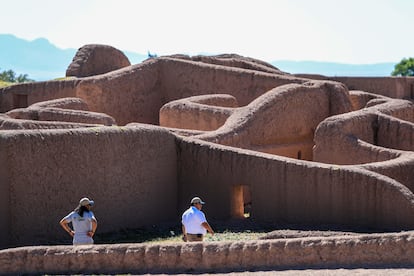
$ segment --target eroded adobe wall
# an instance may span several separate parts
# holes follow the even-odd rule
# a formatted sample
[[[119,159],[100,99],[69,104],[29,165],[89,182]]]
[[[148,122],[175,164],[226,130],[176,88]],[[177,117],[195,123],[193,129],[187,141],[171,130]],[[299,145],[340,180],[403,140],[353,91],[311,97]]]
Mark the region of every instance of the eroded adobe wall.
[[[75,97],[75,87],[79,81],[79,79],[69,79],[67,80],[62,80],[39,82],[24,83],[1,88],[0,89],[0,112],[6,112],[12,109],[19,108],[24,108],[34,103],[58,98]]]
[[[414,260],[414,237],[412,232],[347,236],[265,240],[238,242],[180,243],[99,245],[85,246],[53,246],[25,247],[0,250],[0,266],[5,275],[27,274],[103,274],[184,273],[209,273],[259,270],[267,270],[342,267],[411,267]]]
[[[385,175],[391,178],[396,180],[404,185],[414,193],[414,153],[406,153],[395,159],[385,162],[381,162],[365,164],[361,166],[372,171]]]
[[[92,111],[105,113],[114,117],[119,125],[124,125],[131,122],[158,124],[159,120],[159,109],[166,103],[170,101],[196,95],[213,94],[223,93],[235,96],[241,105],[245,105],[268,90],[277,86],[289,83],[302,83],[308,80],[284,75],[280,75],[229,67],[214,65],[179,59],[161,57],[149,60],[137,65],[132,66],[106,74],[83,79],[77,88],[76,96],[85,100]]]
[[[214,130],[222,126],[238,105],[237,100],[232,96],[224,94],[213,94],[209,95],[195,96],[170,102],[162,106],[159,113],[160,118],[159,121],[160,126],[175,128],[197,130]]]
[[[165,130],[147,125],[137,125],[133,128],[101,127],[85,129],[60,130],[6,131],[0,132],[0,140],[1,164],[8,164],[8,171],[1,169],[1,192],[10,188],[10,201],[6,200],[9,193],[2,193],[0,198],[9,202],[6,212],[2,212],[0,220],[5,221],[9,216],[8,230],[2,224],[0,236],[10,235],[6,245],[3,240],[1,246],[70,243],[72,239],[60,228],[58,221],[76,207],[81,197],[86,196],[93,198],[96,202],[95,211],[99,224],[98,231],[102,233],[127,228],[136,228],[143,225],[150,225],[176,219],[177,178],[176,173],[176,149],[174,136]]]
[[[10,194],[9,177],[10,170],[8,160],[8,154],[0,140],[0,211],[1,209],[0,216],[0,248],[5,247],[3,246],[9,244],[10,232]]]
[[[414,151],[414,123],[412,123],[389,116],[379,116],[378,121],[378,131],[377,135],[378,145],[383,147],[396,149],[408,151]],[[412,110],[414,111],[414,107]],[[412,118],[414,119],[414,115]]]
[[[361,90],[393,98],[406,99],[414,98],[414,77],[330,77],[330,79],[344,83],[351,90]]]
[[[272,88],[289,83],[302,83],[308,80],[286,75],[280,75],[238,68],[209,64],[198,62],[175,59],[160,58],[162,74],[162,89],[166,101],[170,101],[191,96],[209,94],[229,94],[235,97],[241,106],[246,105],[256,98]]]
[[[305,84],[291,84],[279,86],[270,90],[247,105],[234,111],[222,127],[214,131],[200,135],[196,138],[225,145],[259,151],[298,159],[313,160],[312,155],[313,139],[315,130],[320,122],[330,116],[348,112],[352,110],[352,105],[349,99],[346,87],[342,83],[327,81],[310,81]]]
[[[124,125],[131,122],[147,123],[157,125],[158,121],[159,108],[163,105],[163,96],[159,88],[159,67],[154,59],[149,61],[110,73],[84,79],[77,88],[76,96],[86,101],[91,111],[104,113],[114,117],[118,125]]]
[[[344,76],[332,77],[320,75],[306,74],[295,74],[295,76],[300,77],[321,80],[332,80],[344,83],[348,88],[350,90],[359,90],[389,97],[393,98],[406,99],[414,99],[414,77],[348,77]]]
[[[352,166],[338,166],[307,162],[238,149],[227,148],[222,146],[184,138],[179,145],[179,182],[181,188],[179,202],[179,208],[183,210],[188,199],[193,195],[199,195],[208,203],[204,206],[209,217],[224,219],[231,217],[234,213],[232,205],[233,200],[232,196],[234,187],[245,185],[249,186],[252,200],[251,217],[259,220],[275,222],[280,221],[296,223],[304,223],[317,225],[324,224],[332,224],[345,225],[352,227],[364,227],[400,229],[414,229],[414,197],[411,191],[393,179]]]
[[[123,52],[111,46],[106,45],[94,44],[88,44],[78,49],[78,50],[72,62],[69,66],[66,71],[66,76],[86,77],[105,73],[113,71],[131,65],[128,59]]]

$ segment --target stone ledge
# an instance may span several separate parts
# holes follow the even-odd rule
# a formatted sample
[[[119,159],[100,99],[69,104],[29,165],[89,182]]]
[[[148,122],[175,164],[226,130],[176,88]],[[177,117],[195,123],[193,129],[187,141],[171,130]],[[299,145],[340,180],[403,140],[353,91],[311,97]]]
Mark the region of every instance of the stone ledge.
[[[381,234],[368,234],[353,236],[319,237],[229,242],[179,243],[108,244],[85,246],[42,246],[24,247],[0,250],[0,260],[1,274],[8,275],[19,273],[45,273],[49,274],[62,273],[145,273],[214,272],[299,268],[345,267],[406,266],[414,263],[414,231],[408,232]]]

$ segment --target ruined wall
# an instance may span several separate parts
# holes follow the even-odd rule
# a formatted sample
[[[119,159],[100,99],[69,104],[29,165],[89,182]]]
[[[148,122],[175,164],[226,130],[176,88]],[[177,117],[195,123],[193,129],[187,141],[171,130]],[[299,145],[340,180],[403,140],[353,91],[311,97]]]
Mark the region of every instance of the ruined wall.
[[[175,128],[197,130],[214,130],[222,126],[230,115],[233,113],[234,108],[238,107],[237,100],[232,96],[224,94],[213,94],[207,95],[195,96],[170,102],[162,106],[160,110],[160,126]]]
[[[414,151],[414,123],[410,123],[406,121],[394,118],[390,116],[379,116],[378,121],[378,132],[377,136],[378,144],[383,147],[396,149],[408,151]]]
[[[332,77],[320,75],[308,74],[295,74],[295,76],[299,77],[315,79],[320,80],[332,80],[337,81],[343,83],[347,86],[349,90],[361,90],[367,92],[373,93],[393,98],[404,99],[414,99],[414,77],[348,77],[344,76]]]
[[[9,174],[10,170],[8,161],[8,153],[6,150],[5,151],[0,141],[0,211],[1,209],[0,216],[0,248],[5,247],[5,245],[9,244],[10,234],[10,204],[9,206],[10,200],[10,195]]]
[[[222,127],[216,130],[197,136],[200,139],[230,146],[254,150],[298,159],[313,160],[312,155],[313,140],[314,132],[320,122],[330,116],[351,111],[352,107],[346,87],[341,83],[327,81],[323,82],[317,81],[310,81],[305,84],[291,84],[279,86],[270,90],[253,101],[246,106],[237,108]]]
[[[161,57],[156,59],[148,60],[140,64],[132,66],[106,74],[82,79],[76,90],[76,96],[86,101],[91,111],[105,113],[115,118],[119,125],[124,125],[131,122],[158,124],[159,120],[159,109],[166,103],[174,100],[197,95],[212,94],[232,94],[241,105],[245,105],[268,90],[277,86],[289,83],[302,83],[308,80],[284,75],[280,75],[234,68],[178,59]]]
[[[338,166],[307,162],[238,149],[226,147],[185,138],[179,145],[179,170],[178,174],[180,186],[179,199],[179,207],[182,211],[188,198],[195,194],[199,195],[208,203],[204,206],[209,217],[224,219],[231,217],[234,212],[232,208],[232,190],[234,186],[245,185],[249,186],[252,200],[251,217],[260,220],[272,222],[281,221],[295,223],[306,223],[315,225],[326,224],[336,224],[356,227],[391,228],[414,228],[414,196],[407,188],[394,180],[375,173],[349,166]]]
[[[75,97],[75,88],[80,79],[68,79],[66,80],[62,80],[39,82],[24,83],[16,85],[0,88],[0,112],[3,113],[15,108],[24,108],[34,103],[58,98],[71,97]]]
[[[101,274],[188,273],[192,274],[243,271],[293,269],[341,267],[411,267],[414,261],[414,237],[412,232],[347,236],[265,240],[257,241],[194,243],[128,244],[81,246],[26,247],[4,250],[0,250],[0,266],[5,275],[27,274]]]
[[[124,125],[131,122],[139,122],[157,125],[159,109],[163,105],[162,95],[158,85],[159,75],[159,70],[154,61],[151,60],[146,62],[110,73],[84,79],[77,88],[76,96],[86,101],[91,111],[104,113],[114,117],[118,125]]]
[[[241,106],[246,105],[265,92],[275,87],[290,83],[302,83],[308,80],[302,79],[287,75],[280,75],[238,68],[207,64],[198,62],[175,59],[171,59],[161,58],[162,82],[162,90],[166,101],[170,101],[197,95],[212,94],[229,94],[235,97]]]
[[[175,137],[161,128],[145,125],[137,125],[133,128],[101,127],[85,129],[60,130],[6,131],[0,132],[0,165],[7,164],[6,169],[0,169],[0,191],[10,189],[10,193],[1,193],[1,202],[8,205],[1,213],[0,222],[8,221],[6,228],[2,222],[0,237],[9,235],[9,239],[1,240],[0,247],[19,245],[47,244],[71,242],[70,237],[60,228],[58,221],[76,207],[81,197],[86,196],[93,198],[96,203],[94,210],[99,223],[98,232],[115,231],[124,228],[135,228],[145,225],[175,220],[177,216],[176,210],[177,190]]]
[[[79,48],[72,62],[69,66],[66,71],[66,76],[86,77],[105,73],[113,71],[131,65],[128,59],[123,52],[111,46],[106,45],[94,44],[89,44],[83,46]]]
[[[329,79],[341,82],[345,84],[351,90],[361,90],[393,98],[403,99],[407,99],[414,98],[414,77],[330,77]]]
[[[397,158],[393,159],[386,162],[379,162],[367,164],[362,165],[361,167],[365,168],[372,171],[385,175],[403,184],[414,193],[414,153],[406,153],[401,155]]]
[[[378,120],[378,115],[374,113],[362,112],[352,112],[350,113],[329,117],[319,124],[316,130],[314,139],[315,145],[313,152],[313,160],[319,162],[344,165],[359,164],[384,161],[398,157],[398,152],[384,148],[375,146],[378,144],[378,139],[375,131]]]
[[[414,123],[413,125],[414,106],[411,101],[397,99],[385,98],[384,99],[372,100],[367,108],[360,110],[327,118],[319,124],[314,136],[315,146],[313,150],[314,161],[335,164],[359,164],[375,162],[382,162],[409,154],[401,151],[413,151],[413,137]],[[412,185],[409,181],[404,181],[403,184]]]

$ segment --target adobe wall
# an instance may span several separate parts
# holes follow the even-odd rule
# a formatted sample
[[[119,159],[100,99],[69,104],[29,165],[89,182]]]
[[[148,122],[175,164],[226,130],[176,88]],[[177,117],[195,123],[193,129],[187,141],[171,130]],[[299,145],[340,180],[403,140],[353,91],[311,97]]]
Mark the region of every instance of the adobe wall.
[[[58,80],[52,81],[23,83],[10,86],[2,88],[0,88],[0,113],[3,113],[15,108],[26,107],[34,103],[58,98],[70,97],[74,97],[76,94],[75,89],[76,85],[80,82],[80,79],[68,79],[64,80]],[[23,99],[18,99],[16,95],[22,95]],[[26,102],[25,106],[20,105]],[[23,98],[27,95],[26,99]]]
[[[233,113],[234,108],[238,107],[237,101],[233,96],[224,94],[212,94],[210,95],[195,96],[170,102],[162,106],[159,113],[159,125],[165,127],[196,130],[203,130],[207,131],[214,130],[222,126],[230,115]]]
[[[64,122],[48,121],[26,120],[15,119],[8,117],[10,116],[0,114],[0,130],[13,130],[20,129],[18,130],[28,129],[26,130],[33,129],[64,129],[77,128],[94,127],[98,127],[103,125],[89,124],[70,122]]]
[[[305,84],[291,84],[279,86],[260,96],[246,106],[237,108],[222,127],[216,130],[197,136],[200,139],[226,145],[265,152],[299,159],[312,160],[313,135],[318,124],[326,118],[333,115],[351,111],[352,107],[346,87],[341,83],[326,81],[310,81]]]
[[[4,275],[33,274],[112,274],[177,273],[222,273],[240,271],[295,269],[321,268],[368,267],[411,267],[414,262],[414,236],[412,231],[397,233],[361,235],[353,236],[321,237],[228,242],[188,243],[128,244],[79,246],[49,246],[25,247],[0,250],[0,266]]]
[[[267,91],[278,86],[290,83],[303,83],[309,80],[296,77],[289,75],[279,75],[275,74],[224,66],[208,64],[198,62],[176,59],[160,58],[162,74],[162,89],[166,102],[191,96],[209,94],[230,94],[236,98],[240,106],[247,105],[253,100]]]
[[[353,77],[339,76],[335,77],[319,75],[309,74],[295,74],[295,76],[299,77],[323,80],[332,80],[344,83],[348,88],[350,90],[360,90],[377,94],[393,98],[404,99],[414,99],[414,77]]]
[[[2,204],[6,206],[0,214],[1,229],[0,236],[2,238],[0,247],[21,245],[70,243],[71,239],[60,227],[58,221],[76,207],[81,197],[86,196],[93,198],[96,202],[94,210],[99,223],[99,232],[115,231],[124,228],[136,228],[177,219],[177,173],[175,137],[167,131],[157,127],[145,125],[137,125],[132,128],[108,127],[96,127],[87,129],[4,131],[0,131],[0,165],[7,165],[0,168],[0,191],[11,190],[0,194]]]
[[[414,77],[329,77],[329,79],[344,83],[351,90],[361,90],[393,98],[404,99],[414,99]]]
[[[9,174],[10,170],[7,156],[7,151],[0,146],[0,211],[1,209],[0,216],[0,248],[5,247],[3,246],[9,244],[10,234],[10,213],[11,211],[9,203],[10,201],[10,187],[8,179],[10,178]]]
[[[372,171],[376,172],[394,179],[407,187],[411,191],[414,193],[414,153],[406,153],[401,155],[397,158],[393,159],[386,162],[378,162],[366,164],[362,165],[361,167],[365,168]]]
[[[378,139],[378,145],[383,147],[403,150],[408,151],[414,151],[414,123],[410,123],[404,120],[397,119],[390,116],[379,116],[378,121],[378,131],[377,135]],[[414,119],[414,116],[411,117]],[[414,111],[414,107],[412,110]]]
[[[167,102],[191,96],[210,94],[230,94],[237,98],[240,105],[245,105],[268,90],[277,86],[289,83],[302,83],[308,80],[285,75],[278,75],[268,73],[228,67],[172,58],[161,57],[156,59],[151,59],[139,64],[127,67],[110,73],[82,79],[77,88],[76,96],[85,100],[92,111],[105,113],[115,118],[119,126],[132,122],[159,124],[159,110]]]
[[[409,188],[412,191],[414,191],[414,164],[413,160],[414,140],[414,125],[412,122],[414,119],[414,106],[411,101],[389,99],[381,99],[380,102],[368,102],[370,106],[362,110],[330,117],[320,123],[315,133],[315,146],[313,152],[314,161],[335,164],[365,164],[363,167],[390,177],[398,181]]]
[[[91,111],[104,113],[114,117],[118,125],[124,125],[131,122],[137,122],[158,125],[158,117],[159,109],[163,103],[163,97],[162,92],[159,87],[159,80],[160,76],[159,67],[156,60],[150,60],[145,62],[112,72],[105,74],[83,79],[76,89],[76,96],[86,101]]]
[[[178,180],[180,187],[178,205],[180,210],[185,210],[187,199],[196,194],[201,196],[207,203],[205,207],[208,216],[219,219],[226,219],[235,213],[232,206],[234,199],[232,195],[236,186],[247,185],[250,189],[252,201],[251,217],[260,221],[302,223],[315,225],[328,224],[335,224],[353,227],[369,227],[381,229],[414,229],[414,195],[408,188],[390,178],[353,166],[340,166],[302,161],[214,144],[186,138],[179,142],[179,157]]]

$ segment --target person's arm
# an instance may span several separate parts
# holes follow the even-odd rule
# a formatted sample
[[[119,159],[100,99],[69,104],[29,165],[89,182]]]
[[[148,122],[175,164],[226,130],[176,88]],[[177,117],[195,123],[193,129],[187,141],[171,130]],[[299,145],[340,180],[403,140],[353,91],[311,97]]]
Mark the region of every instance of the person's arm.
[[[183,238],[182,237],[183,241],[185,241],[186,243],[187,239],[187,235],[186,230],[184,224],[182,224],[182,228]]]
[[[213,230],[209,224],[208,222],[203,222],[202,225],[211,235],[214,235],[214,231]]]
[[[94,218],[92,218],[92,230],[88,232],[88,236],[93,237],[95,233],[97,226],[97,220]]]
[[[68,224],[69,224],[70,221],[69,221],[64,218],[60,221],[61,228],[62,227],[67,233],[68,231],[69,235],[73,237],[74,235],[74,231],[70,228]]]

